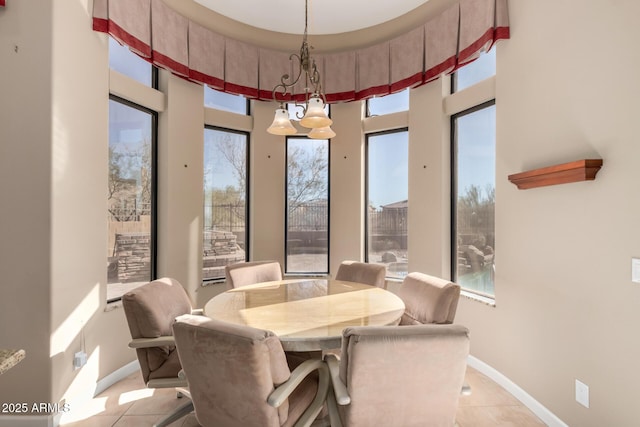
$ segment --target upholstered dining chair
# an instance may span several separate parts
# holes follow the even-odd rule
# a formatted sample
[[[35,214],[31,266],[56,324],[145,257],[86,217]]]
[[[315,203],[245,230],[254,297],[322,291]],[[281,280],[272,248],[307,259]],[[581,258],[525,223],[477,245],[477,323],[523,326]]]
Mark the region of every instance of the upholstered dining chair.
[[[193,404],[189,396],[186,379],[181,372],[181,366],[172,333],[172,325],[176,317],[184,314],[201,313],[201,311],[193,309],[189,297],[183,287],[177,280],[170,278],[163,278],[148,283],[125,293],[122,297],[122,302],[132,339],[128,346],[136,350],[143,379],[148,388],[176,388],[178,392],[178,397],[186,396],[185,401],[174,411],[154,426],[158,427],[166,426],[193,411]]]
[[[279,262],[275,261],[251,261],[232,264],[225,266],[225,277],[228,288],[233,288],[262,282],[271,281],[282,280],[282,270]]]
[[[339,267],[335,277],[336,280],[342,280],[362,283],[383,288],[385,287],[386,266],[379,264],[366,263],[348,260],[347,261],[343,261]]]
[[[326,365],[321,359],[303,361],[291,372],[279,338],[269,331],[229,323],[201,316],[184,315],[177,318],[173,326],[177,349],[189,386],[195,409],[196,418],[202,427],[257,427],[310,426],[321,411],[325,403],[330,381]]]
[[[407,275],[404,279],[397,292],[398,296],[405,302],[405,312],[400,321],[400,325],[408,325],[434,323],[439,324],[450,324],[454,321],[460,294],[460,286],[450,281],[421,273],[414,272]]]
[[[460,325],[415,325],[375,327],[367,326],[346,328],[343,332],[341,359],[332,354],[325,355],[333,384],[327,400],[332,427],[367,427],[374,426],[397,427],[451,427],[455,425],[455,418],[462,390],[470,344],[468,329]]]

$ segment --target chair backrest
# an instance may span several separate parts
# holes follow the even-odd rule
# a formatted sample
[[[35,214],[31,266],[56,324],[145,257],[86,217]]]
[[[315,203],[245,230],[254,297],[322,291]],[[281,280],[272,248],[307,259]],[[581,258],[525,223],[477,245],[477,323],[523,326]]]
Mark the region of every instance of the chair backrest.
[[[202,316],[185,315],[178,318],[173,327],[177,348],[187,380],[197,419],[203,427],[216,426],[268,427],[279,426],[285,423],[288,417],[288,401],[278,408],[274,408],[267,403],[267,398],[276,386],[286,381],[291,376],[285,354],[278,338],[272,332],[224,322]]]
[[[153,338],[172,335],[172,325],[176,317],[191,312],[192,307],[190,299],[183,287],[177,280],[170,278],[163,278],[148,283],[125,293],[122,297],[122,302],[132,339],[141,338]],[[150,348],[137,348],[136,351],[145,383],[152,379],[165,378],[176,378],[181,368],[175,346],[163,346]]]
[[[413,326],[359,327],[346,328],[343,332],[341,360],[339,370],[340,378],[347,388],[351,401],[349,405],[339,407],[345,427],[367,427],[374,426],[397,427],[453,427],[460,394],[463,385],[469,348],[469,336],[467,327],[459,325],[415,325]]]
[[[385,287],[386,268],[384,265],[359,262],[355,261],[343,261],[339,267],[335,279],[362,283],[383,288]]]
[[[233,288],[262,282],[282,280],[282,270],[278,261],[252,261],[226,265],[225,272],[226,282],[229,288]]]
[[[451,324],[454,320],[460,294],[460,286],[447,280],[416,272],[406,275],[397,293],[405,304],[405,311],[399,324],[404,325],[433,323],[440,324]]]

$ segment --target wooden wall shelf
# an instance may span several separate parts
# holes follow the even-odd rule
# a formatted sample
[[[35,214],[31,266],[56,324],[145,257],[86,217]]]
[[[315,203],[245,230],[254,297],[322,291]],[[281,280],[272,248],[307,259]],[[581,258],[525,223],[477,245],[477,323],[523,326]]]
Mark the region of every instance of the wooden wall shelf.
[[[584,159],[577,161],[551,166],[514,174],[508,176],[509,181],[516,185],[520,189],[527,189],[545,186],[590,180],[594,180],[603,163],[602,159]]]

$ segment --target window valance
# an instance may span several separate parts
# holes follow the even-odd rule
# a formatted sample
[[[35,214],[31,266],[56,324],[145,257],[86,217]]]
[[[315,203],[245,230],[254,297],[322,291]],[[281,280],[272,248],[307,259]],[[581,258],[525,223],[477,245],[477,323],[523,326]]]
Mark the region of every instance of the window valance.
[[[393,39],[362,49],[334,53],[314,54],[328,102],[339,102],[366,99],[425,84],[474,60],[481,52],[489,50],[496,41],[509,38],[507,0],[459,0],[444,11],[419,27]],[[282,75],[290,71],[289,53],[259,47],[221,35],[190,20],[172,9],[161,0],[94,0],[93,30],[107,33],[145,59],[182,77],[226,92],[264,100],[272,100],[272,89]],[[294,88],[293,99],[302,99],[304,87]]]

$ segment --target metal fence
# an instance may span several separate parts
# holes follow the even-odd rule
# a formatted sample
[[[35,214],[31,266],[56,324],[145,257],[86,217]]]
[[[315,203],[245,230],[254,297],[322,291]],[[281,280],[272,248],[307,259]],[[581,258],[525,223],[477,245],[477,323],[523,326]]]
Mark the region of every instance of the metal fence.
[[[457,215],[457,234],[462,239],[461,244],[470,244],[480,236],[486,240],[486,244],[493,247],[495,246],[494,240],[495,230],[495,212],[494,205],[488,205],[481,209],[475,209],[458,206]]]
[[[219,230],[233,232],[240,232],[245,230],[246,220],[246,207],[245,203],[237,203],[233,204],[224,204],[204,207],[204,224],[206,230]]]
[[[245,230],[246,220],[246,206],[244,202],[234,204],[226,204],[204,207],[204,222],[206,230],[220,230],[234,232],[240,232]],[[293,231],[328,231],[328,204],[315,202],[300,204],[290,210],[288,217],[288,230]],[[368,219],[370,234],[375,235],[390,235],[395,236],[407,234],[407,208],[397,209],[370,209]],[[135,201],[117,206],[110,206],[109,213],[113,222],[140,221],[141,217],[150,215],[150,203],[137,203]],[[459,220],[463,218],[464,229],[473,228],[472,224],[475,220],[471,214],[463,214],[459,216]],[[486,221],[483,217],[480,221],[484,229],[493,229],[493,217],[489,215]]]
[[[140,221],[141,217],[150,215],[151,211],[151,203],[145,203],[139,202],[135,199],[129,200],[122,200],[118,203],[112,203],[107,210],[111,221],[119,222]]]
[[[370,209],[368,220],[370,234],[374,236],[399,236],[407,234],[407,208],[391,209]]]
[[[328,231],[328,206],[323,203],[302,203],[293,208],[290,208],[287,225],[289,231]]]

